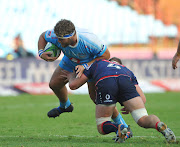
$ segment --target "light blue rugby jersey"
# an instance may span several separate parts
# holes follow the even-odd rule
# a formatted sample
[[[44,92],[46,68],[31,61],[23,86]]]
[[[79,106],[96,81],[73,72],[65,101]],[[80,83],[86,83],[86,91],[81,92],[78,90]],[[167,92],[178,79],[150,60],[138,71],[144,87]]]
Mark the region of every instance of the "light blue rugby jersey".
[[[54,32],[54,30],[50,30],[46,31],[45,36],[45,40],[54,44],[59,47],[64,54],[66,56],[72,61],[78,64],[81,64],[86,63],[91,61],[95,58],[100,56],[106,51],[107,47],[103,42],[99,40],[97,36],[92,33],[88,32],[87,30],[78,28],[77,30],[76,28],[77,38],[77,44],[74,46],[70,46],[63,48],[59,42],[58,43],[58,39],[56,36]]]

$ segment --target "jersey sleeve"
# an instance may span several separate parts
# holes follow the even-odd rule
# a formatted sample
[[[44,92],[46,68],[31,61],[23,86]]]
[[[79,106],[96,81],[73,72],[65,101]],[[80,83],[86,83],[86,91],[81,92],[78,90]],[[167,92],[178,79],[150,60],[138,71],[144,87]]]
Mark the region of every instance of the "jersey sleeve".
[[[88,79],[91,79],[92,75],[91,77],[91,68],[87,69],[89,70],[85,69],[83,73]]]
[[[96,61],[92,64],[91,64],[89,68],[84,70],[84,72],[83,72],[86,77],[88,77],[88,79],[92,79],[94,71],[93,73],[94,70],[95,72]]]
[[[95,57],[99,57],[103,55],[107,48],[107,47],[104,43],[104,42],[99,39],[96,35],[92,34],[88,36],[88,47],[86,48],[90,48],[90,49],[91,55],[92,53]]]
[[[57,38],[57,37],[54,32],[54,30],[47,30],[45,34],[45,40],[48,42],[52,42],[50,43],[56,44]]]
[[[94,45],[92,49],[92,53],[97,57],[99,57],[103,55],[107,48],[108,47],[104,44],[99,40],[100,41],[96,40],[94,41],[96,41],[96,45]],[[98,42],[97,43],[97,41],[98,41]]]

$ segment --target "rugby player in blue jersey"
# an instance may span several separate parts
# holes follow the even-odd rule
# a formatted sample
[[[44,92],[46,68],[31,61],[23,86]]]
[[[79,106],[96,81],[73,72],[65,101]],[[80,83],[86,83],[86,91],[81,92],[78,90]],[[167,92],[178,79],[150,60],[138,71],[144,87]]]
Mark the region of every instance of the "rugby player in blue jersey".
[[[130,112],[133,118],[138,125],[144,128],[153,128],[163,134],[169,144],[170,143],[176,142],[176,138],[172,130],[168,128],[166,124],[160,121],[160,119],[155,115],[148,115],[147,111],[145,107],[142,99],[136,90],[133,79],[131,78],[133,73],[129,69],[124,66],[117,63],[102,59],[96,61],[91,65],[90,65],[88,69],[85,69],[81,77],[76,77],[76,74],[69,75],[69,87],[73,90],[78,88],[88,81],[89,79],[93,79],[95,81],[96,91],[96,118],[97,128],[99,133],[104,135],[113,132],[115,132],[117,135],[116,141],[121,142],[125,141],[126,134],[128,130],[124,126],[123,124],[118,124],[111,121],[111,117],[117,102],[118,102],[126,108],[126,110]]]
[[[53,61],[57,59],[56,57],[50,57],[48,52],[43,52],[44,47],[46,46],[47,42],[50,42],[58,47],[63,52],[64,56],[59,65],[55,70],[51,78],[49,85],[58,98],[60,102],[60,106],[49,111],[47,115],[54,118],[58,116],[64,112],[73,112],[73,107],[68,97],[67,89],[65,85],[68,81],[67,77],[73,70],[76,66],[77,72],[77,77],[80,77],[86,67],[87,69],[93,62],[98,59],[109,59],[110,55],[109,51],[106,46],[102,41],[98,39],[96,35],[83,29],[75,28],[74,24],[70,21],[65,19],[61,19],[55,26],[53,30],[48,30],[42,33],[39,38],[38,45],[38,52],[40,57],[46,61]],[[95,87],[93,81],[87,81],[88,85],[89,93],[91,98],[95,103]],[[127,127],[128,127],[119,112],[115,108],[113,120],[118,123],[123,123]]]

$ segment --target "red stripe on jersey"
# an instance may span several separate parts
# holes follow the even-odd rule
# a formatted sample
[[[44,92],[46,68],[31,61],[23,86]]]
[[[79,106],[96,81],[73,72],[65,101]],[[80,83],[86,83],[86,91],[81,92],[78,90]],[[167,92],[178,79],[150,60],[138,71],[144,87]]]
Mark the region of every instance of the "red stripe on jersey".
[[[99,83],[97,82],[101,82],[100,81],[108,78],[122,76],[126,76],[130,78],[131,81],[131,77],[127,75],[123,74],[118,74],[120,75],[113,75],[105,76],[101,78],[96,82],[95,86]]]

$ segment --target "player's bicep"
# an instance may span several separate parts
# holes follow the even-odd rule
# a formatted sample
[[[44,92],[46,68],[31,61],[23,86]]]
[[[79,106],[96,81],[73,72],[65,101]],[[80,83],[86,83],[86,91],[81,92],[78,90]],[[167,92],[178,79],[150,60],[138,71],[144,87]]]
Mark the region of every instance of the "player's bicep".
[[[38,49],[44,49],[44,48],[47,43],[47,40],[46,42],[44,35],[45,37],[45,32],[43,32],[40,36],[38,42]]]
[[[90,40],[91,40],[90,47],[90,52],[97,57],[99,57],[103,55],[107,48],[107,47],[103,41],[98,38],[98,37],[94,35]]]
[[[108,54],[108,49],[107,48],[103,43],[101,46],[97,46],[92,49],[92,53],[97,57],[99,57],[105,55],[107,52]],[[110,54],[111,53],[109,53],[109,54]]]

